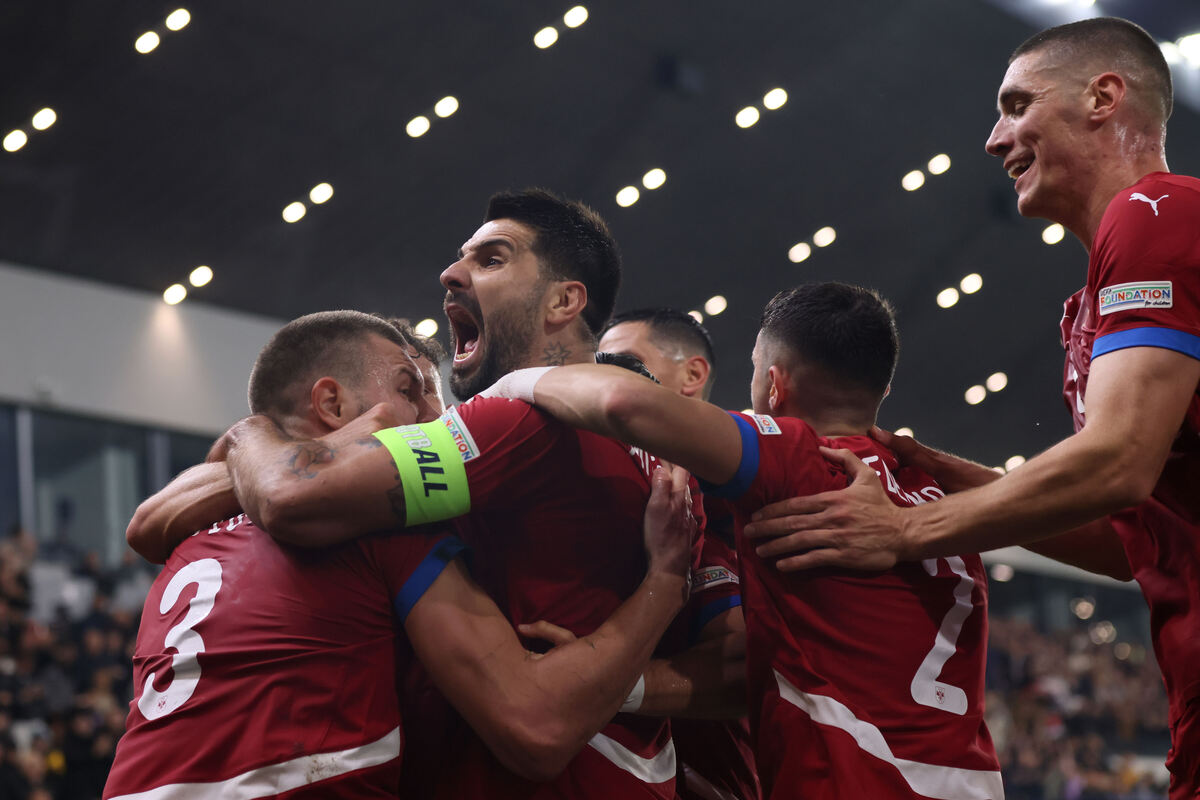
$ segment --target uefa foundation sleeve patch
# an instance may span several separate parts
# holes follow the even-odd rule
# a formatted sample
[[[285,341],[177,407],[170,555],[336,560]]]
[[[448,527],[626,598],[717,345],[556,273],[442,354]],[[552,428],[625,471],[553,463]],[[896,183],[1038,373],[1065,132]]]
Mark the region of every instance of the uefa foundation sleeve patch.
[[[430,422],[387,429],[374,434],[385,446],[393,457],[400,476],[405,496],[406,527],[447,519],[467,513],[471,506],[465,466],[466,455],[460,451],[460,443],[442,419]]]
[[[1098,295],[1098,307],[1100,316],[1125,310],[1149,308],[1169,308],[1173,306],[1172,281],[1144,281],[1120,284],[1101,288]]]

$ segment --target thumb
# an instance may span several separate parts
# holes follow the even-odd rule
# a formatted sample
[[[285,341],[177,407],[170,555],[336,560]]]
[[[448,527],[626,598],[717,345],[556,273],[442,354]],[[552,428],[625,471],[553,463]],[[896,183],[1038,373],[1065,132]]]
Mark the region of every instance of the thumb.
[[[866,464],[848,449],[833,449],[822,446],[820,449],[823,456],[829,461],[845,470],[852,478],[852,484],[862,483],[868,480],[877,481],[878,476],[874,469]]]

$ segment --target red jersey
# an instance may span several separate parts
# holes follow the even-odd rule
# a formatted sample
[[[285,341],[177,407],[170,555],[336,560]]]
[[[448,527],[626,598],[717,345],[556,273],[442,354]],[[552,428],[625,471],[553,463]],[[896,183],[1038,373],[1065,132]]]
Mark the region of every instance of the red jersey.
[[[656,459],[624,444],[561,424],[525,403],[496,398],[476,398],[448,411],[441,419],[456,439],[465,464],[472,513],[455,521],[459,533],[473,549],[472,573],[514,624],[547,620],[583,636],[595,631],[641,583],[646,567],[642,525]],[[436,784],[443,797],[673,798],[676,762],[668,721],[621,713],[590,742],[555,781],[541,785],[522,780],[502,767],[468,729],[452,749],[453,759]]]
[[[280,545],[241,514],[198,533],[177,547],[147,595],[134,656],[134,698],[103,796],[114,800],[132,795],[142,800],[288,797],[395,798],[402,742],[397,691],[396,632],[403,619],[462,546],[458,539],[441,534],[376,535],[328,550],[301,550]]]
[[[1085,425],[1087,380],[1091,361],[1115,350],[1131,347],[1161,347],[1200,358],[1200,179],[1154,172],[1116,195],[1106,210],[1091,249],[1087,285],[1067,301],[1061,330],[1067,353],[1064,374],[1064,397],[1078,431]],[[1191,742],[1181,741],[1178,724],[1188,704],[1200,694],[1200,459],[1200,396],[1194,394],[1182,427],[1151,497],[1143,503],[1110,516],[1148,603],[1157,658],[1164,675],[1171,712],[1174,751],[1200,752],[1200,729],[1193,725]],[[1200,767],[1191,770],[1191,791],[1200,791]]]
[[[747,720],[702,720],[677,718],[672,720],[672,733],[677,755],[677,796],[683,800],[710,800],[714,798],[731,798],[735,800],[757,800],[761,795]],[[737,568],[737,555],[729,546],[706,531],[703,540],[702,563],[693,570],[692,591],[687,607],[681,617],[687,624],[689,645],[697,643],[705,626],[723,613],[741,605],[740,581]]]
[[[944,496],[930,476],[911,468],[899,469],[893,454],[865,435],[825,439],[800,419],[732,414],[742,433],[743,451],[740,469],[728,484],[707,491],[730,499],[736,514],[744,607],[748,632],[748,675],[751,722],[757,740],[756,757],[765,796],[775,798],[945,798],[949,800],[993,800],[1004,795],[995,751],[983,720],[984,676],[987,633],[985,572],[977,555],[903,563],[882,574],[824,568],[799,574],[783,573],[756,555],[753,545],[739,534],[751,514],[769,502],[846,487],[846,475],[821,457],[818,447],[847,448],[875,468],[894,503],[908,507]]]

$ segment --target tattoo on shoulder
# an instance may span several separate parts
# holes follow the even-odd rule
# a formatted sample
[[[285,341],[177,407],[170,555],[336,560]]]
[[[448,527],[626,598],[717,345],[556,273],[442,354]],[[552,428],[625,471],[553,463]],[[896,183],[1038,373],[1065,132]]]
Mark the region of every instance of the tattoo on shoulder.
[[[287,461],[293,474],[302,479],[310,479],[316,477],[318,467],[333,461],[336,451],[326,445],[315,442],[310,442],[297,446]]]
[[[543,360],[546,365],[551,366],[560,366],[565,364],[567,359],[570,355],[570,350],[560,343],[555,343],[545,347]]]

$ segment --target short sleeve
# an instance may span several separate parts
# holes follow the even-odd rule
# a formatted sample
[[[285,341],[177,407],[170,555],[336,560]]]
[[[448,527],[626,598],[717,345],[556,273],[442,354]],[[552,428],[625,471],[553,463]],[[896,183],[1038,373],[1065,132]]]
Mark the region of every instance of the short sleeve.
[[[448,410],[442,418],[457,442],[465,465],[473,509],[485,511],[499,509],[521,503],[536,493],[541,477],[552,472],[553,455],[568,431],[566,427],[525,402],[500,398],[479,398]]]
[[[381,534],[361,539],[362,546],[383,576],[399,624],[403,625],[408,614],[449,563],[467,550],[465,544],[455,536],[442,531],[431,529],[413,529],[403,534]]]
[[[1171,180],[1151,179],[1117,195],[1106,213],[1094,249],[1093,273],[1088,279],[1097,321],[1092,358],[1123,348],[1147,346],[1171,349],[1200,360],[1200,183],[1194,187]]]
[[[800,419],[788,417],[777,418],[767,415],[729,412],[738,424],[742,440],[742,457],[737,474],[721,487],[700,483],[706,494],[731,501],[731,505],[744,513],[750,513],[769,503],[790,497],[796,491],[793,487],[823,487],[828,481],[829,469],[819,450],[819,440],[811,427]]]
[[[741,589],[737,566],[737,556],[728,545],[713,537],[704,536],[698,564],[692,569],[691,591],[687,608],[689,645],[696,643],[704,627],[723,613],[741,605]]]

